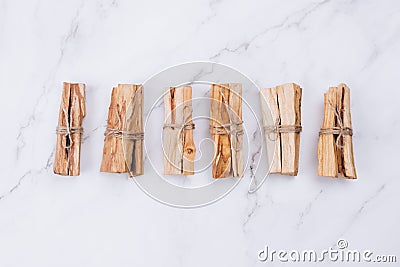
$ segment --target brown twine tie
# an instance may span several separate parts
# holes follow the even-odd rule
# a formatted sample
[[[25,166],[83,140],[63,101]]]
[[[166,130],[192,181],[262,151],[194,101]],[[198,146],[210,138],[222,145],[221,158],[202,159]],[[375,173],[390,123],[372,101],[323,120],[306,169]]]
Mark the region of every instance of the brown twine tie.
[[[339,144],[339,139],[345,135],[353,136],[353,132],[352,128],[348,127],[344,127],[342,119],[340,115],[340,112],[338,108],[333,105],[330,99],[328,101],[329,107],[333,109],[338,122],[339,126],[332,127],[326,128],[321,128],[319,132],[319,135],[323,135],[328,134],[338,135],[336,140],[336,144],[337,148],[344,147]]]
[[[264,131],[267,135],[270,141],[276,141],[279,136],[280,133],[300,133],[302,130],[302,126],[300,125],[279,125],[279,123],[278,121],[275,125],[271,126],[264,126]],[[272,133],[275,137],[274,139],[270,138]]]
[[[68,117],[68,112],[65,107],[63,103],[61,108],[62,108],[64,116],[65,116],[66,126],[57,126],[56,129],[56,134],[59,135],[64,135],[66,138],[64,144],[63,142],[63,147],[67,149],[68,150],[72,147],[73,143],[73,141],[71,135],[74,134],[83,134],[83,127],[77,126],[71,126],[72,120],[72,109],[70,114]],[[67,143],[67,138],[69,142]]]
[[[106,130],[104,134],[104,136],[109,137],[113,137],[122,139],[127,140],[143,140],[144,138],[144,133],[139,133],[127,131],[120,130],[118,129],[106,128]]]
[[[230,138],[234,137],[236,142],[235,143],[235,147],[232,147],[235,151],[240,151],[242,147],[242,145],[239,139],[240,136],[244,134],[243,126],[242,126],[244,122],[242,121],[235,122],[234,116],[236,115],[229,106],[225,94],[223,93],[221,88],[218,90],[222,97],[223,103],[228,114],[229,119],[229,123],[225,124],[216,125],[212,126],[213,134],[220,135],[230,135]],[[232,142],[231,145],[232,146]]]

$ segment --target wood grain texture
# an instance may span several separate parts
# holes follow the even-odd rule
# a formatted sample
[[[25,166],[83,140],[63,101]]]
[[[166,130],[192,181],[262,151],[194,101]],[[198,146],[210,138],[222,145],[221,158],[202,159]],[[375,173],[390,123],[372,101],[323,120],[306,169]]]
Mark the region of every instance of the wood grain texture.
[[[126,116],[126,128],[125,130],[134,133],[144,133],[143,113],[144,109],[144,87],[141,85],[134,85],[135,91],[134,98],[128,107],[128,110]],[[131,177],[139,176],[144,174],[144,151],[143,139],[137,139],[133,140],[123,140],[125,157],[129,168],[129,173]],[[125,85],[128,86],[133,86],[131,85]]]
[[[169,175],[177,174],[190,175],[194,175],[194,159],[196,151],[193,136],[193,129],[185,129],[184,124],[192,122],[192,88],[189,86],[184,86],[182,87],[174,87],[168,88],[164,96],[165,125],[163,131],[164,168],[164,174]]]
[[[183,144],[184,142],[183,148],[182,171],[183,175],[187,176],[188,175],[194,175],[194,162],[195,158],[196,150],[195,144],[193,136],[193,129],[185,129],[183,136]],[[193,123],[192,120],[192,87],[186,86],[183,90],[183,96],[184,102],[183,115],[184,119],[186,119],[185,123]]]
[[[143,88],[141,85],[127,84],[119,84],[118,86],[113,88],[111,98],[108,115],[107,128],[126,131],[143,132]],[[143,174],[143,140],[129,140],[114,136],[105,136],[102,161],[100,169],[101,172],[120,173],[130,172],[131,177]],[[134,161],[132,160],[134,156]]]
[[[301,125],[301,87],[293,83],[277,86],[277,91],[281,125]],[[298,174],[298,167],[300,143],[300,133],[293,132],[289,133],[282,132],[280,135],[281,139],[281,174],[295,176]]]
[[[357,178],[354,160],[353,146],[352,137],[351,135],[343,135],[340,143],[341,145],[341,162],[340,166],[341,166],[340,172],[342,177],[347,178],[353,179]],[[339,84],[337,89],[341,91],[342,98],[341,103],[341,114],[342,118],[343,126],[344,127],[352,128],[352,123],[350,109],[350,89],[344,84]]]
[[[275,126],[280,124],[280,116],[277,91],[276,86],[271,88],[264,88],[260,90],[261,97],[261,105],[263,121],[263,125],[267,126],[269,124],[268,121],[269,112],[271,116]],[[269,140],[274,140],[274,156],[272,160],[270,169],[270,173],[281,173],[281,141],[280,134],[270,133],[265,134],[267,144]]]
[[[221,85],[213,84],[211,88],[210,95],[210,118],[210,130],[212,135],[212,139],[214,143],[214,150],[215,152],[213,160],[212,169],[212,174],[213,178],[222,178],[229,177],[231,172],[231,150],[230,139],[229,134],[216,134],[214,127],[218,127],[220,128],[230,123],[228,112],[226,106],[230,103],[225,103],[229,98],[229,85],[225,84]],[[225,100],[223,98],[221,92],[224,94]]]
[[[68,125],[71,127],[82,127],[82,121],[86,114],[85,95],[85,84],[79,83],[70,83],[64,82],[63,85],[62,97],[59,114],[58,126],[67,127]],[[57,134],[57,140],[54,164],[54,173],[56,174],[70,176],[78,176],[80,173],[80,161],[81,139],[82,138],[80,133],[73,133],[70,135],[71,139],[66,135],[62,134]]]
[[[232,112],[231,118],[232,122],[232,125],[236,125],[238,131],[243,131],[242,118],[242,85],[237,83],[230,83],[229,86],[230,93],[229,96],[229,106]],[[244,174],[244,159],[242,147],[243,143],[243,135],[241,133],[231,137],[232,165],[232,176],[241,178]]]
[[[164,163],[164,174],[168,175],[177,174],[181,174],[181,154],[178,148],[182,141],[179,135],[179,131],[180,131],[178,127],[164,127],[163,132],[163,141]],[[183,91],[178,88],[168,88],[164,96],[164,102],[165,124],[177,124],[183,122],[179,120],[181,116],[176,117],[177,110],[176,103],[182,103],[183,99]]]
[[[338,166],[336,141],[333,134],[324,134],[319,136],[318,149],[318,176],[325,176],[337,178],[338,176]],[[321,129],[322,128],[325,129],[331,128],[336,126],[336,120],[335,109],[337,105],[337,87],[331,87],[328,92],[324,94],[324,117]]]

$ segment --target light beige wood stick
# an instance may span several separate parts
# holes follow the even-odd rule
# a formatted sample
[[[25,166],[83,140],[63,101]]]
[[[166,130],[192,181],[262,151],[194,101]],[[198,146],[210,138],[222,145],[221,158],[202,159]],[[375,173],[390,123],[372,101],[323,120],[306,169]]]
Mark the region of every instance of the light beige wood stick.
[[[164,96],[165,114],[165,124],[163,128],[164,174],[171,175],[173,174],[194,175],[194,167],[195,147],[193,137],[192,110],[192,88],[189,86],[185,86],[181,87],[173,87],[169,88]]]
[[[232,83],[228,85],[230,90],[229,99],[229,106],[231,110],[231,129],[236,126],[236,132],[231,133],[231,138],[232,164],[232,173],[233,177],[243,177],[244,173],[244,159],[242,147],[243,143],[243,136],[242,113],[242,85],[237,83]]]
[[[229,85],[225,84],[221,85],[213,84],[211,88],[210,95],[211,102],[210,105],[210,130],[214,144],[214,148],[215,154],[213,159],[212,170],[212,174],[213,178],[222,178],[229,177],[231,172],[231,153],[230,138],[226,126],[230,124],[228,112],[226,106],[230,103],[226,103],[229,99]]]
[[[292,83],[277,86],[278,100],[280,116],[280,124],[283,126],[292,126],[301,125],[301,89],[299,85]],[[300,143],[300,132],[281,132],[281,165],[282,167],[281,174],[295,176],[298,174],[298,167]]]
[[[338,170],[337,149],[336,142],[335,138],[333,134],[320,134],[319,138],[318,147],[318,176],[325,176],[337,178]],[[324,94],[324,117],[321,129],[330,129],[336,127],[336,117],[335,110],[337,106],[337,87],[330,87],[329,92]]]
[[[143,88],[141,85],[127,84],[121,84],[113,88],[110,102],[106,132],[104,141],[103,154],[100,170],[102,172],[121,173],[130,172],[130,176],[135,176],[143,174],[143,96]]]
[[[194,163],[196,151],[193,135],[193,130],[190,126],[188,129],[183,129],[184,133],[183,140],[184,144],[183,149],[183,162],[182,164],[183,168],[182,172],[184,176],[190,175],[194,175]],[[183,97],[184,101],[183,114],[184,119],[186,119],[185,123],[190,124],[194,123],[192,121],[192,88],[186,85],[183,90]]]
[[[86,114],[85,99],[85,84],[77,83],[70,83],[64,82],[63,85],[62,97],[59,114],[58,125],[56,132],[57,132],[57,138],[56,151],[54,163],[54,173],[56,174],[68,176],[78,176],[80,173],[80,154],[82,134],[83,133],[82,122]]]
[[[143,120],[144,101],[143,86],[141,85],[134,85],[135,89],[134,99],[130,102],[126,116],[127,129],[124,130],[132,133],[137,136],[139,135],[144,134],[144,127]],[[143,175],[144,173],[144,154],[143,149],[144,135],[140,138],[127,139],[123,140],[124,144],[124,148],[125,156],[129,169],[129,173],[131,177]]]
[[[182,141],[179,134],[180,129],[177,127],[163,127],[163,141],[164,163],[164,174],[170,175],[173,174],[181,174],[181,155],[178,146]],[[164,96],[164,103],[165,107],[164,111],[165,115],[165,124],[173,125],[174,124],[183,123],[180,121],[178,121],[181,117],[176,115],[177,111],[176,105],[180,103],[181,104],[183,100],[183,91],[178,88],[169,88]]]
[[[261,105],[263,121],[263,125],[268,125],[269,111],[272,118],[273,122],[276,126],[280,124],[280,113],[278,103],[278,96],[276,86],[271,88],[264,88],[260,90],[261,98]],[[274,150],[274,156],[272,160],[270,169],[270,173],[281,173],[282,169],[281,168],[281,142],[280,133],[265,133],[266,142],[269,143],[269,140],[274,141],[275,146]]]

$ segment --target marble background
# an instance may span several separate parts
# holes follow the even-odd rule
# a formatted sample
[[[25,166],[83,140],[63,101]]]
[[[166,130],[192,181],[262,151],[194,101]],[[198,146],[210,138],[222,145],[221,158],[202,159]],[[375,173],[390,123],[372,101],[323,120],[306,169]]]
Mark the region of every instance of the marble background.
[[[37,0],[29,1],[0,0],[0,114],[2,122],[0,168],[0,266],[260,266],[268,264],[257,260],[257,253],[267,245],[272,249],[313,249],[320,251],[334,245],[339,238],[345,238],[352,249],[369,249],[378,254],[400,255],[399,171],[400,126],[399,113],[400,5],[398,1],[303,0],[299,1],[175,1],[80,0],[62,1]],[[246,74],[262,88],[294,81],[303,87],[303,95],[300,170],[298,177],[271,176],[256,194],[247,194],[247,183],[241,183],[226,197],[214,204],[199,209],[179,209],[163,205],[144,194],[133,181],[122,175],[99,173],[105,125],[111,88],[119,83],[141,83],[152,75],[169,66],[196,60],[207,60],[227,64]],[[346,82],[351,88],[355,157],[359,180],[353,181],[317,177],[317,141],[323,113],[323,94],[329,86]],[[53,175],[52,170],[56,138],[54,132],[56,126],[63,80],[87,83],[87,113],[81,163],[81,176],[72,179]]]

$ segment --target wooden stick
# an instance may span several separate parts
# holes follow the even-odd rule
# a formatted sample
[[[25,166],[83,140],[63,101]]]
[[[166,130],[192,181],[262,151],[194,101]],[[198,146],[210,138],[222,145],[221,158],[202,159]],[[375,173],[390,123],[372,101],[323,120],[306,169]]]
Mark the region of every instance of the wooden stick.
[[[169,88],[164,96],[165,114],[165,123],[163,131],[164,157],[164,174],[171,175],[175,174],[192,175],[194,174],[194,167],[195,147],[193,137],[193,129],[190,128],[192,116],[192,104],[191,100],[192,96],[192,88],[189,86],[185,86],[181,87],[173,87]]]
[[[112,91],[111,99],[108,116],[107,129],[105,134],[102,163],[100,169],[101,172],[121,173],[130,172],[131,177],[143,174],[143,140],[139,138],[130,139],[123,135],[120,131],[139,134],[143,132],[143,104],[143,88],[141,85],[127,84],[119,84],[118,87],[114,87]],[[109,134],[112,132],[117,132],[114,134]]]
[[[129,107],[126,115],[127,117],[126,121],[127,123],[127,131],[138,134],[144,133],[143,114],[144,104],[143,85],[135,85],[135,93],[134,98]],[[139,138],[131,140],[124,140],[125,157],[127,161],[127,166],[130,166],[129,173],[131,177],[139,176],[144,174],[144,165],[143,138]]]
[[[341,158],[342,164],[341,173],[342,177],[346,178],[355,179],[357,178],[354,160],[353,146],[352,139],[352,135],[342,135],[342,149]],[[344,84],[339,84],[338,87],[342,92],[342,103],[341,112],[343,124],[343,127],[352,128],[352,123],[350,111],[350,89]]]
[[[269,112],[270,112],[274,124],[279,126],[280,122],[280,116],[277,91],[276,86],[271,88],[264,88],[260,90],[261,98],[261,105],[263,121],[264,125],[268,125]],[[268,144],[268,139],[274,141],[275,145],[274,152],[274,156],[272,160],[270,169],[270,173],[281,173],[282,170],[281,165],[281,141],[280,134],[268,133],[264,135]]]
[[[238,125],[238,130],[242,130],[243,128],[241,124],[242,122],[242,88],[241,84],[236,83],[232,83],[228,85],[230,90],[229,99],[229,105],[233,112],[232,121],[231,123],[234,125]],[[232,162],[232,172],[233,177],[243,177],[244,173],[244,159],[243,152],[241,148],[243,144],[243,135],[239,134],[236,136],[232,136],[230,142],[231,140]]]
[[[170,175],[173,174],[181,174],[181,160],[180,153],[178,148],[179,144],[182,140],[180,140],[179,131],[179,127],[164,127],[163,131],[164,169],[164,174]],[[182,103],[183,99],[182,90],[176,90],[176,88],[169,88],[164,96],[165,114],[165,124],[173,124],[177,123],[176,112],[176,102]]]
[[[70,176],[78,176],[80,173],[80,157],[82,126],[82,121],[86,114],[85,101],[85,84],[71,83],[64,82],[58,122],[56,151],[54,163],[54,173],[56,174]]]
[[[281,125],[301,125],[301,87],[293,83],[277,86],[278,99]],[[295,176],[298,174],[298,166],[300,143],[300,132],[281,132],[281,161],[282,167],[281,174]]]
[[[223,99],[222,95],[220,91],[223,93],[226,99],[229,99],[229,85],[227,84],[219,85],[213,84],[211,88],[210,95],[211,100],[210,111],[211,118],[210,123],[210,129],[214,143],[214,148],[215,154],[213,159],[212,170],[212,174],[213,178],[224,178],[230,176],[231,166],[231,151],[229,135],[227,134],[219,134],[215,133],[214,127],[223,127],[222,125],[230,124],[229,118],[226,107],[226,104]]]
[[[336,127],[340,125],[340,121],[343,116],[342,112],[343,108],[343,89],[338,87],[335,87],[336,93],[336,107],[333,108],[338,110],[335,113],[335,125]],[[336,139],[335,145],[338,169],[338,172],[342,174],[343,172],[343,161],[342,157],[343,153],[343,136],[334,136],[335,141]]]
[[[318,168],[318,176],[327,176],[337,178],[338,170],[338,166],[336,150],[336,141],[333,134],[324,134],[320,135],[318,145],[318,159],[319,163]],[[322,125],[322,128],[327,129],[331,128],[336,126],[336,122],[335,109],[337,105],[337,87],[331,87],[328,92],[324,94],[324,117]]]
[[[183,149],[183,164],[182,162],[183,169],[182,171],[183,175],[194,175],[194,163],[196,151],[193,135],[193,129],[185,129],[183,139],[184,144]],[[183,117],[187,119],[186,123],[192,123],[192,87],[186,86],[183,90],[184,107],[183,110]]]

